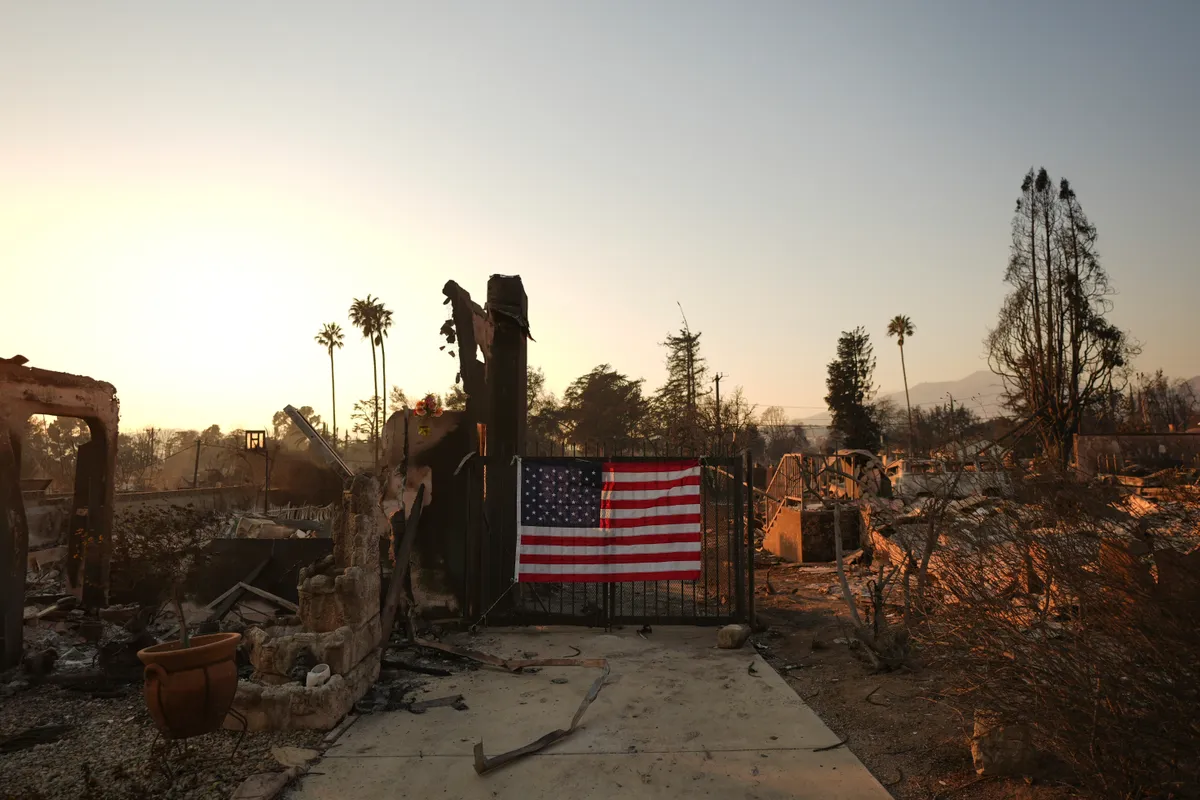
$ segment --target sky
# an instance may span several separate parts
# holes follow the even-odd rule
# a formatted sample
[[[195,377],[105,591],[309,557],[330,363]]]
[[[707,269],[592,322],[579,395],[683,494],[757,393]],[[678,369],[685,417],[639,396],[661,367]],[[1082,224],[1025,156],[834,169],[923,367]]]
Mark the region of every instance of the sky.
[[[311,405],[329,421],[329,360],[312,338],[326,321],[346,328],[346,346],[336,354],[339,426],[345,428],[354,399],[371,395],[371,350],[346,320],[351,299],[372,293],[394,310],[387,377],[411,395],[447,389],[458,370],[437,332],[446,316],[440,287],[453,278],[482,300],[489,274],[521,274],[529,297],[530,363],[542,367],[553,390],[605,362],[654,388],[664,377],[662,340],[686,315],[712,368],[759,406],[782,405],[799,418],[823,409],[824,377],[840,332],[862,324],[874,339],[882,391],[901,389],[899,354],[883,333],[891,316],[907,313],[917,328],[905,349],[910,383],[955,379],[987,367],[981,343],[1002,302],[1012,214],[1023,174],[1033,165],[1070,179],[1099,234],[1099,251],[1117,289],[1112,316],[1145,347],[1137,367],[1186,378],[1200,373],[1195,334],[1200,282],[1200,4],[1193,2],[699,2],[462,2],[456,3],[0,2],[0,355],[24,354],[35,366],[90,375],[118,387],[124,428],[266,427],[283,404]]]

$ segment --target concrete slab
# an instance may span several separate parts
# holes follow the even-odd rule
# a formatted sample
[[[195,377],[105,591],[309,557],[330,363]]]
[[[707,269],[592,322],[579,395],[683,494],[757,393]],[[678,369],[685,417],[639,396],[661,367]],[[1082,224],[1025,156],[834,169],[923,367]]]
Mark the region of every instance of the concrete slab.
[[[474,773],[472,751],[481,736],[488,756],[522,746],[556,728],[565,728],[598,670],[558,666],[528,676],[487,669],[429,681],[426,697],[462,693],[470,709],[435,708],[421,715],[402,712],[376,714],[359,719],[290,796],[299,800],[394,797],[401,788],[406,796],[559,798],[637,796],[669,798],[702,795],[755,798],[809,797],[884,800],[890,796],[846,747],[816,753],[839,740],[751,648],[729,651],[715,649],[715,628],[658,628],[644,638],[629,629],[611,635],[572,628],[496,631],[459,643],[508,658],[534,653],[541,657],[569,657],[579,648],[581,657],[607,657],[613,670],[608,683],[588,709],[577,732],[547,750],[483,776]]]

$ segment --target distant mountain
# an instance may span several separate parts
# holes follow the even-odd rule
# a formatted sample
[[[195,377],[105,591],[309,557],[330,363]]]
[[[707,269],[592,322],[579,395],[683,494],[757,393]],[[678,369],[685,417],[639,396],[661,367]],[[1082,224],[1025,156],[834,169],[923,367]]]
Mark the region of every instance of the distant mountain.
[[[1002,385],[999,378],[989,371],[980,370],[958,380],[920,383],[910,387],[909,393],[913,408],[935,406],[949,403],[952,396],[955,405],[965,405],[985,419],[999,415],[1002,410],[1001,405]],[[828,425],[830,418],[827,411],[801,419],[802,424],[816,428],[822,428]],[[878,399],[889,399],[900,409],[905,408],[905,392],[901,391],[880,395]]]
[[[985,419],[1001,415],[1004,411],[1002,404],[1003,387],[999,378],[988,370],[979,370],[959,380],[939,382],[924,382],[910,387],[911,402],[914,408],[935,406],[949,403],[952,396],[956,405],[965,405]],[[822,412],[799,420],[820,435],[830,422],[829,412]],[[878,399],[889,399],[902,411],[905,407],[905,392],[901,391],[880,395]],[[1196,398],[1200,398],[1200,374],[1186,382],[1193,388]]]
[[[979,370],[957,381],[927,382],[910,387],[911,402],[914,408],[948,404],[952,398],[955,405],[965,405],[985,419],[999,415],[1002,411],[1003,386],[999,377],[987,370]],[[881,396],[892,401],[902,409],[905,404],[905,394],[902,390]]]

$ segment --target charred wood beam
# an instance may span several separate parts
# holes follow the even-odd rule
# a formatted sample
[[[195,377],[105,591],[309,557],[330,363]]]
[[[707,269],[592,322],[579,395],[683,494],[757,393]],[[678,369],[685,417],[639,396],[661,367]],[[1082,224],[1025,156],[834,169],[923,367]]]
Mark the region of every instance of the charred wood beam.
[[[342,459],[296,408],[289,404],[285,406],[284,411],[296,427],[309,441],[312,448],[338,475],[344,481],[354,476],[352,472]]]
[[[442,331],[451,346],[455,348],[459,362],[459,372],[467,398],[466,407],[466,423],[471,424],[488,421],[487,373],[485,364],[477,359],[476,353],[481,343],[476,334],[477,320],[481,320],[490,325],[486,311],[472,300],[470,294],[451,279],[444,285],[443,292],[451,306],[452,331],[449,325],[443,327]],[[486,359],[488,350],[482,349]]]
[[[409,573],[411,552],[419,525],[423,502],[425,487],[423,483],[417,489],[411,511],[401,510],[394,515],[392,522],[394,540],[399,537],[394,546],[396,555],[394,569],[389,583],[388,592],[381,614],[381,647],[386,647],[395,623],[396,614],[403,603],[407,612],[406,579]]]
[[[489,411],[486,447],[489,467],[486,471],[485,515],[489,528],[484,547],[494,554],[483,577],[486,594],[484,607],[502,597],[508,586],[516,554],[516,470],[512,459],[523,454],[526,436],[527,408],[527,333],[528,301],[520,276],[492,275],[488,283],[488,308],[505,309],[505,313],[493,316],[495,326],[488,370]],[[504,600],[511,604],[511,596]]]

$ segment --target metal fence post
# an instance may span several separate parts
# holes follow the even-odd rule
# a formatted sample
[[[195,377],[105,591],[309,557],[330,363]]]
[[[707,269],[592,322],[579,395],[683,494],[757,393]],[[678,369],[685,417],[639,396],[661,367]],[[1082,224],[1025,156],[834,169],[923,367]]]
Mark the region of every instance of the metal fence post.
[[[729,463],[730,468],[726,479],[733,502],[732,512],[729,517],[728,546],[731,552],[734,574],[735,617],[739,623],[747,619],[746,586],[743,558],[744,552],[741,546],[740,531],[743,527],[743,495],[741,491],[741,482],[744,477],[744,464]]]
[[[754,464],[751,452],[747,450],[744,455],[744,461],[743,472],[745,477],[746,505],[745,525],[748,591],[747,592],[747,624],[755,626],[755,590],[754,567],[755,546],[754,525],[754,489],[753,485],[754,477],[753,468]]]

